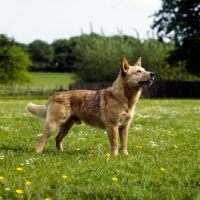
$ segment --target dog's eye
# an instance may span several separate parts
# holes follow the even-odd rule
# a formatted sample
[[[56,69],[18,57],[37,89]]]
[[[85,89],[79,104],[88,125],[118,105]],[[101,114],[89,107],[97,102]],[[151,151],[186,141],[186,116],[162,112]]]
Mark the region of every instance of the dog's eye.
[[[137,73],[141,73],[141,70],[137,70]]]

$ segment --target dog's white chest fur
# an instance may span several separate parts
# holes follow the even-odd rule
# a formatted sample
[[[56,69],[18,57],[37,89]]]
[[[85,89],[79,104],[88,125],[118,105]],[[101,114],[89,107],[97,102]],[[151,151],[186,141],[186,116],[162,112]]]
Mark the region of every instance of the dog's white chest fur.
[[[134,109],[133,108],[132,112],[127,112],[129,113],[125,112],[121,115],[121,116],[120,120],[118,124],[119,127],[121,127],[125,126],[130,123],[134,113]]]

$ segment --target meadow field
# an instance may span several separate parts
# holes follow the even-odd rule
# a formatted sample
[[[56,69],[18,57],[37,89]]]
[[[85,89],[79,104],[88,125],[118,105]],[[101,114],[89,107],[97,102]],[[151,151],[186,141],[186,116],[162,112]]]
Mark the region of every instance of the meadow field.
[[[58,73],[54,72],[31,72],[30,74],[32,78],[32,80],[30,84],[30,87],[46,87],[46,89],[50,89],[51,90],[56,88],[57,87],[61,87],[61,85],[64,89],[68,89],[68,85],[71,83],[75,82],[76,78],[75,74],[71,73],[66,73],[62,72]]]
[[[54,72],[30,72],[31,79],[31,83],[21,84],[16,84],[11,87],[12,86],[1,86],[0,89],[0,96],[11,96],[9,95],[16,96],[20,96],[18,95],[27,96],[43,95],[47,94],[49,95],[57,91],[64,90],[68,90],[70,82],[71,83],[75,83],[78,79],[74,73]]]
[[[26,199],[30,200],[34,199],[55,200],[78,199],[136,199],[140,200],[145,199],[150,200],[171,199],[200,199],[200,100],[175,100],[171,99],[167,100],[145,99],[139,100],[134,117],[130,127],[128,143],[129,155],[127,156],[120,154],[117,156],[110,155],[109,147],[107,137],[104,130],[96,129],[83,124],[74,126],[68,135],[63,139],[64,152],[59,152],[55,146],[55,132],[46,143],[44,149],[43,154],[39,155],[34,152],[39,138],[43,130],[44,125],[44,121],[31,116],[30,114],[26,112],[25,107],[29,100],[19,98],[15,99],[8,99],[0,100],[0,199]],[[39,104],[44,104],[47,100],[34,98],[33,102]]]

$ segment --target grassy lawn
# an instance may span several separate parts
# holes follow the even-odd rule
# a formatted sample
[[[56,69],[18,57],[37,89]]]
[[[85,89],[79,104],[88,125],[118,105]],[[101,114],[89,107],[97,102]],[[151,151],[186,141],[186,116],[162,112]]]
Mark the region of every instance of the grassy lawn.
[[[22,85],[18,84],[16,84],[12,87],[6,86],[1,86],[0,89],[0,96],[12,96],[13,94],[17,96],[21,95],[24,96],[32,96],[32,98],[36,95],[43,95],[48,94],[48,95],[60,90],[66,90],[69,88],[69,84],[76,82],[78,80],[75,74],[71,73],[43,72],[32,72],[30,73],[31,77],[31,82],[27,84]]]
[[[30,87],[46,87],[48,89],[54,89],[61,86],[65,89],[68,89],[68,85],[71,83],[75,82],[75,75],[72,73],[63,73],[39,72],[31,72],[32,80]]]
[[[154,200],[161,199],[200,199],[200,150],[199,146],[200,136],[200,100],[166,100],[142,99],[138,102],[135,115],[129,131],[129,156],[120,155],[116,157],[108,154],[110,152],[107,138],[105,131],[97,129],[84,125],[76,125],[64,139],[63,144],[65,151],[61,152],[57,151],[55,144],[55,133],[46,143],[44,148],[43,155],[39,155],[35,153],[35,148],[44,126],[44,121],[33,117],[25,111],[25,106],[30,100],[8,100],[0,100],[0,199],[42,199],[55,200],[78,199],[150,199]],[[35,99],[33,103],[43,104],[47,100]]]

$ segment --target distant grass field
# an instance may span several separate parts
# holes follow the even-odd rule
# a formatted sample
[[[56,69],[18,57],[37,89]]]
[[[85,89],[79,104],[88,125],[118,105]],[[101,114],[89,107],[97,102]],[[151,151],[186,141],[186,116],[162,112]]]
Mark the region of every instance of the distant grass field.
[[[29,85],[31,86],[29,87],[42,87],[42,86],[47,88],[48,89],[54,89],[61,86],[64,88],[68,89],[68,85],[71,83],[75,82],[75,74],[71,73],[58,73],[52,72],[54,73],[48,72],[32,72],[30,73],[32,77],[32,81]]]
[[[12,87],[6,86],[1,86],[0,89],[0,97],[4,98],[5,96],[6,98],[10,95],[11,97],[13,94],[17,96],[35,96],[48,95],[48,96],[56,91],[65,90],[69,89],[69,84],[76,82],[78,80],[74,73],[70,73],[42,72],[32,72],[30,73],[31,77],[31,82],[26,84],[20,85],[21,84],[16,84]]]
[[[130,127],[128,145],[129,149],[129,156],[120,155],[116,157],[110,154],[107,137],[105,131],[89,127],[83,124],[74,126],[68,135],[64,139],[63,144],[65,151],[61,152],[57,151],[55,144],[55,134],[46,142],[43,154],[39,155],[35,153],[35,148],[44,126],[44,121],[33,117],[25,111],[25,105],[30,101],[26,100],[0,100],[0,199],[26,199],[30,200],[34,199],[55,200],[78,199],[143,199],[152,200],[193,199],[197,200],[200,199],[200,147],[199,143],[200,139],[200,100],[159,100],[141,99],[138,103],[133,121]],[[35,99],[34,102],[38,104],[44,104],[46,100]]]

